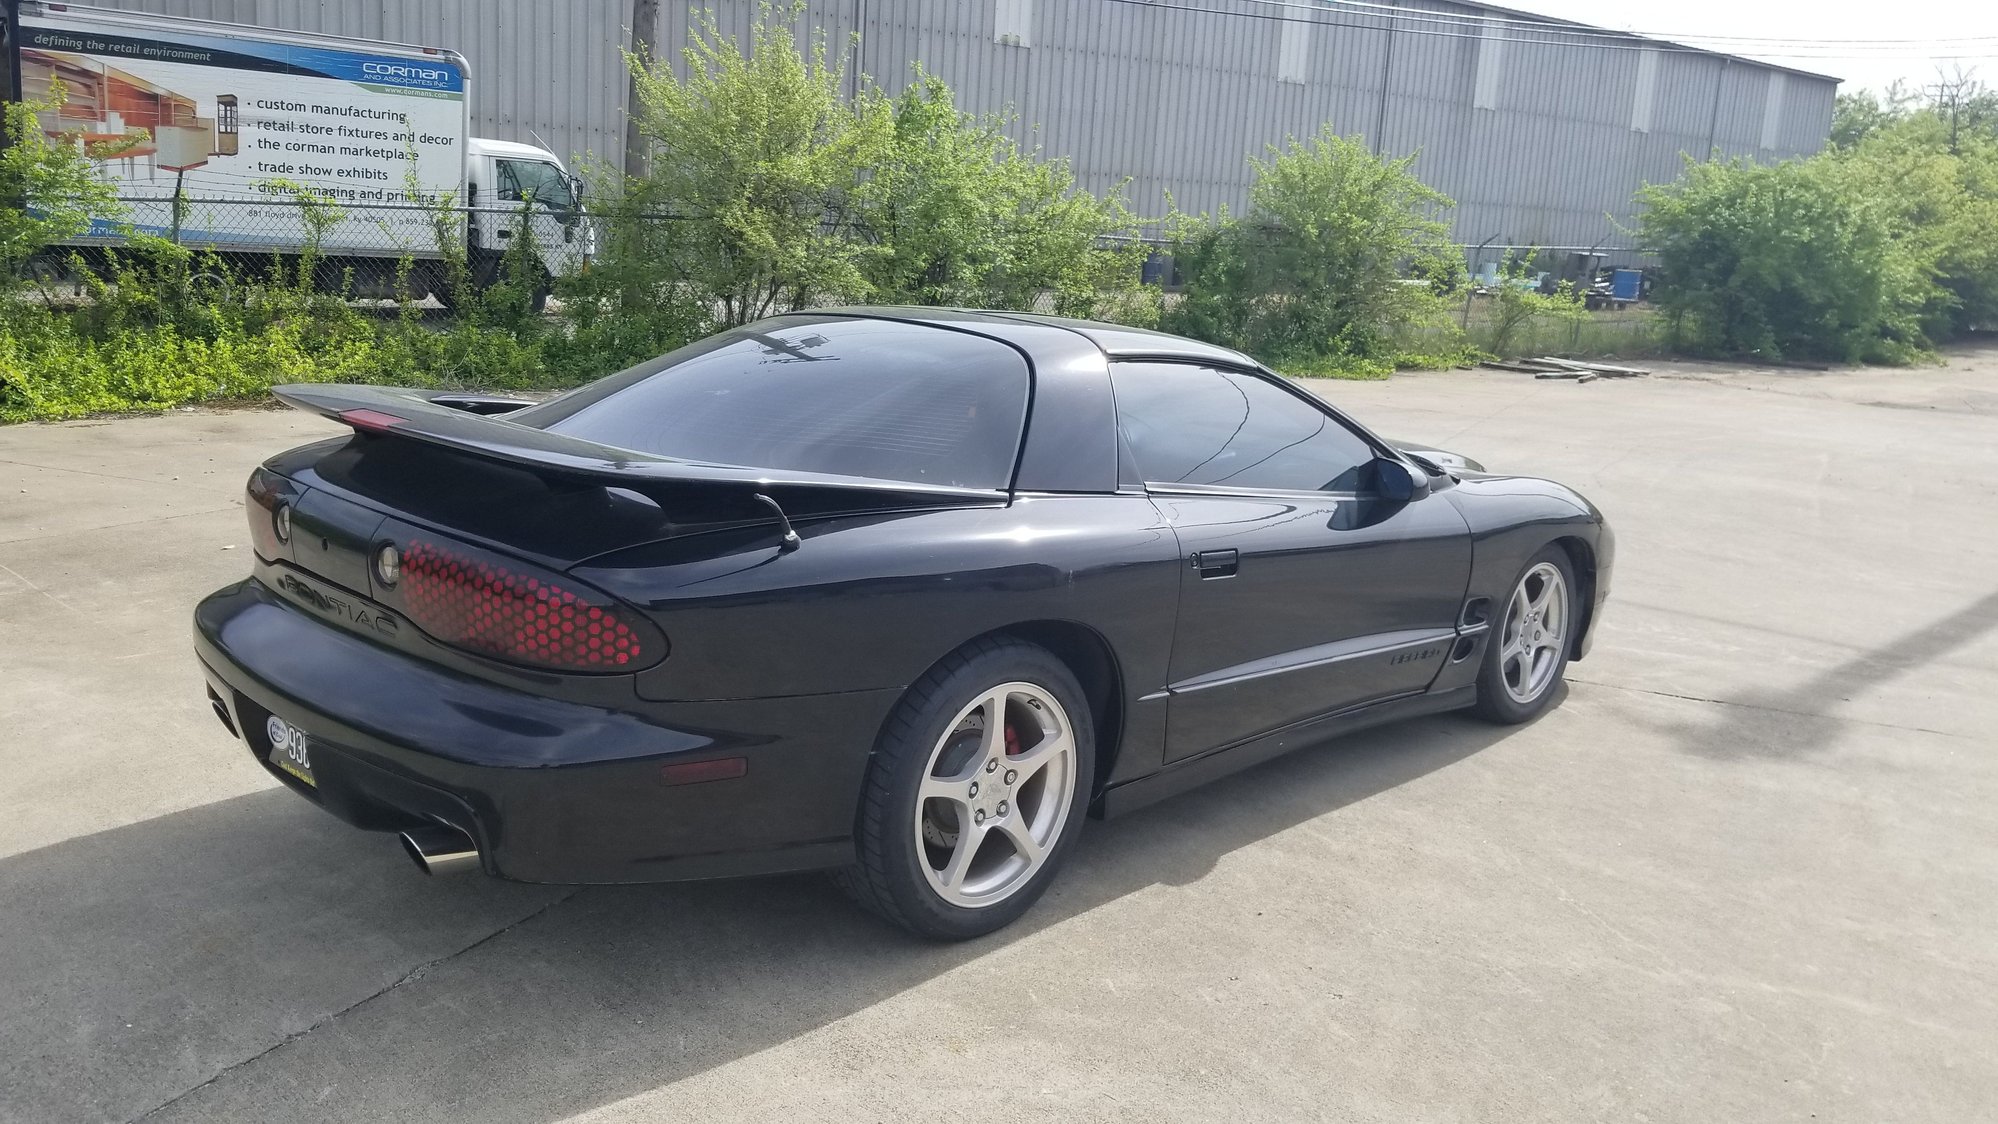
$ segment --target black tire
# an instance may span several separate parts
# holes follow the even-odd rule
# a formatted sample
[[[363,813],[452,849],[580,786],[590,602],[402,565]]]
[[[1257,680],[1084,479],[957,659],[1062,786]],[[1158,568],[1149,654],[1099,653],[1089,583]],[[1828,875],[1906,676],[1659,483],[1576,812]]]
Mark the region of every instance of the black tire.
[[[1477,679],[1477,698],[1471,713],[1494,724],[1515,725],[1531,721],[1550,707],[1558,697],[1579,622],[1578,590],[1569,556],[1559,545],[1549,544],[1525,564],[1494,609],[1491,628]],[[1524,701],[1516,697],[1506,678],[1504,649],[1507,644],[1513,598],[1527,579],[1543,566],[1551,566],[1561,576],[1562,622],[1560,643],[1552,649],[1554,663],[1539,690]]]
[[[1091,792],[1096,737],[1085,695],[1070,669],[1045,649],[1013,638],[976,641],[950,655],[909,689],[886,724],[864,779],[855,828],[856,863],[833,874],[840,887],[862,907],[917,935],[940,940],[964,940],[991,933],[1019,919],[1045,891],[1080,832]],[[960,712],[993,687],[1024,682],[1051,696],[1065,713],[1074,745],[1073,789],[1059,827],[1038,866],[1002,899],[972,909],[948,900],[938,892],[920,864],[930,863],[917,839],[919,807],[917,792],[929,772],[932,758]]]

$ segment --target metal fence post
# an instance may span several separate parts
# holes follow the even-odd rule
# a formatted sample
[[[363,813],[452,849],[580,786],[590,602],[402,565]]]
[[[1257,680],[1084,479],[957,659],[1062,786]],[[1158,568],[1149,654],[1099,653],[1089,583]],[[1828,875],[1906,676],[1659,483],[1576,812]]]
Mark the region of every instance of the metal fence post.
[[[184,202],[184,170],[177,170],[171,212],[170,239],[175,245],[179,245]]]

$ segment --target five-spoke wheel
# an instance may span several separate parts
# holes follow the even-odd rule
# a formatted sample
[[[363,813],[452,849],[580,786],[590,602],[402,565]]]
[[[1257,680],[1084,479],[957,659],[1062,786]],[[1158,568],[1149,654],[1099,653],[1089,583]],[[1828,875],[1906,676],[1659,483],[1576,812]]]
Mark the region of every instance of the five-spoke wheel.
[[[1533,719],[1552,702],[1571,653],[1575,611],[1571,562],[1561,546],[1549,546],[1529,560],[1516,582],[1488,643],[1478,680],[1476,713],[1489,720],[1511,724]]]
[[[935,747],[920,791],[914,826],[930,885],[946,901],[977,908],[1003,899],[1033,878],[1059,834],[1075,794],[1075,749],[1072,730],[1061,704],[1046,690],[1029,682],[1010,682],[993,687],[965,707]]]
[[[841,883],[858,901],[900,925],[927,936],[960,939],[993,931],[1023,914],[1045,888],[1067,847],[1080,830],[1094,764],[1094,729],[1084,695],[1071,670],[1050,652],[1017,639],[980,640],[948,658],[910,689],[890,720],[870,766],[855,835],[857,862],[839,875]]]
[[[1502,626],[1500,655],[1502,679],[1509,697],[1524,705],[1536,701],[1547,689],[1560,666],[1567,639],[1568,589],[1564,574],[1551,562],[1540,562],[1531,566],[1515,588]]]

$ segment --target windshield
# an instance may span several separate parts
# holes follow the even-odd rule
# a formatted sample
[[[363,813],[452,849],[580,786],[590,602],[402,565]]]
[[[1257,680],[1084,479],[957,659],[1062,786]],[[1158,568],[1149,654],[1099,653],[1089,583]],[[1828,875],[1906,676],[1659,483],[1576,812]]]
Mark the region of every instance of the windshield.
[[[498,182],[498,198],[512,202],[529,201],[552,213],[565,214],[572,210],[573,202],[570,179],[562,170],[546,162],[500,158],[495,160]]]
[[[510,420],[620,448],[702,462],[996,490],[1009,487],[1028,397],[1029,369],[1014,349],[987,338],[927,325],[832,316],[788,316],[733,329],[515,415]]]

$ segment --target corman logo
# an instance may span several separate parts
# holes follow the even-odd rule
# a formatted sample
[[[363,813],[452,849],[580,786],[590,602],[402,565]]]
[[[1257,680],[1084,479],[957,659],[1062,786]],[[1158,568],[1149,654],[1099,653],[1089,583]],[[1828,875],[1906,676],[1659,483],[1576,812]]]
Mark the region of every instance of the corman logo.
[[[402,64],[380,63],[362,63],[361,69],[364,74],[373,77],[440,83],[448,81],[451,73],[446,70]]]

